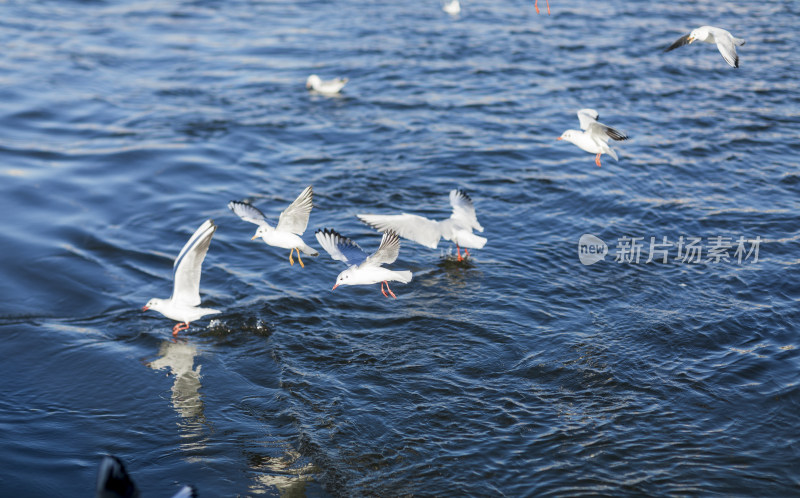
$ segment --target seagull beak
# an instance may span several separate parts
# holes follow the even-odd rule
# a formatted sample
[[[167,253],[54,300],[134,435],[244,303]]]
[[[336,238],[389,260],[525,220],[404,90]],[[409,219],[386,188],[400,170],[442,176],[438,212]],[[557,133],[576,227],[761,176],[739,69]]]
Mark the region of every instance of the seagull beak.
[[[560,140],[559,141],[563,139],[564,138],[560,136],[559,138],[558,136],[556,140]]]
[[[339,284],[335,284],[332,289],[333,290],[335,290],[337,288]]]
[[[146,311],[150,308],[149,307],[145,305],[145,306],[142,307],[142,311]]]
[[[694,43],[692,42],[696,40],[695,39],[694,37],[690,37],[687,39],[688,43],[689,44]]]
[[[251,240],[255,240],[258,236],[258,234],[257,234],[253,236],[252,235]]]

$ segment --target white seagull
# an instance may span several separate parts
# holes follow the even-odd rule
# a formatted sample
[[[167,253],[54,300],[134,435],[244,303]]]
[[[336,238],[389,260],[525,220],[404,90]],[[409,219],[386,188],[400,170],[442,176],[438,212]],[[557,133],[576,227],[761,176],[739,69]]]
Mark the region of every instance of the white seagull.
[[[292,255],[296,249],[299,265],[304,268],[300,252],[312,256],[318,256],[318,252],[306,244],[300,237],[306,229],[310,213],[313,206],[312,202],[313,194],[312,186],[308,186],[280,215],[276,228],[271,227],[262,212],[248,203],[233,201],[229,202],[228,207],[243,220],[256,224],[258,228],[251,239],[261,237],[265,244],[290,250],[289,261],[291,265],[295,264]]]
[[[461,6],[459,0],[450,0],[446,1],[442,7],[443,11],[452,16],[457,16],[461,11]]]
[[[201,303],[199,288],[202,264],[207,252],[212,238],[217,228],[213,221],[209,219],[204,222],[194,233],[182,249],[175,261],[173,269],[174,286],[172,296],[168,299],[151,298],[142,309],[146,311],[152,309],[159,312],[167,318],[180,322],[173,327],[173,336],[177,336],[178,332],[189,328],[190,322],[197,320],[206,315],[221,313],[218,310],[198,307]]]
[[[349,80],[348,78],[339,78],[328,80],[322,80],[317,74],[312,74],[307,79],[306,84],[306,88],[320,93],[329,95],[338,94]]]
[[[683,36],[677,40],[664,51],[667,52],[679,47],[698,41],[709,43],[715,43],[719,51],[727,63],[734,68],[738,68],[739,64],[739,59],[735,47],[745,45],[745,40],[734,37],[731,33],[724,29],[710,26],[703,26],[693,30],[687,35]]]
[[[316,238],[333,259],[346,263],[350,266],[338,275],[334,289],[341,285],[368,285],[380,282],[383,295],[387,297],[386,290],[393,298],[397,298],[389,287],[388,281],[397,281],[408,284],[412,279],[412,271],[396,271],[383,268],[382,265],[393,263],[398,257],[400,245],[398,235],[390,232],[383,235],[378,251],[368,256],[355,242],[331,229],[321,229],[316,231]]]
[[[602,154],[610,154],[615,160],[619,160],[617,154],[608,144],[609,139],[620,141],[627,140],[629,137],[617,130],[601,123],[597,121],[599,115],[597,111],[593,109],[580,109],[577,114],[579,118],[581,131],[577,130],[567,130],[556,140],[564,140],[572,143],[585,151],[596,154],[595,162],[598,167],[602,165],[600,159]]]
[[[421,216],[405,213],[398,215],[357,214],[361,221],[382,232],[393,232],[404,238],[408,239],[430,248],[436,248],[440,239],[450,240],[456,244],[458,261],[463,261],[460,251],[460,247],[465,247],[465,257],[469,256],[468,248],[482,249],[488,240],[472,233],[473,228],[483,233],[483,227],[478,223],[474,207],[471,199],[465,191],[458,189],[454,189],[449,194],[450,202],[453,211],[450,218],[439,221],[431,220]]]

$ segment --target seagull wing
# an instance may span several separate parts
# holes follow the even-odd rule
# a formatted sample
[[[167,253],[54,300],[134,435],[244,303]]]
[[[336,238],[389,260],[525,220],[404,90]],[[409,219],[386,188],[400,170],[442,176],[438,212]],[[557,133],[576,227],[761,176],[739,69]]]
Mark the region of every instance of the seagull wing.
[[[583,130],[587,130],[590,125],[595,122],[599,119],[599,114],[595,109],[580,109],[577,114],[580,122],[580,128]]]
[[[678,39],[667,48],[663,51],[668,52],[682,46],[689,44],[690,42],[689,43],[690,34],[686,34]]]
[[[260,226],[265,225],[269,226],[263,213],[252,205],[244,202],[234,201],[230,201],[227,206],[238,216],[243,220],[253,223]]]
[[[311,209],[313,207],[312,203],[313,193],[312,186],[308,186],[281,214],[275,230],[294,233],[301,236],[306,229]]]
[[[383,264],[389,264],[395,261],[399,254],[400,245],[399,236],[395,233],[390,231],[383,234],[382,240],[380,245],[376,252],[369,256],[361,266],[379,266]]]
[[[476,213],[471,199],[467,193],[459,189],[455,189],[450,192],[450,203],[453,209],[453,214],[451,215],[451,219],[455,219],[470,227],[482,232],[484,230],[477,220]]]
[[[593,122],[586,130],[591,134],[593,138],[608,142],[609,138],[619,141],[627,140],[629,137],[620,131],[598,122]]]
[[[343,236],[332,229],[320,229],[315,232],[316,238],[325,251],[328,252],[332,259],[344,262],[349,265],[359,265],[367,259],[367,255],[355,242],[348,238]]]
[[[362,214],[356,215],[362,222],[381,232],[394,232],[401,237],[408,239],[430,248],[436,248],[441,237],[441,230],[439,222],[420,216],[404,213],[399,215],[384,215]]]
[[[719,51],[728,64],[734,68],[738,68],[739,62],[739,58],[734,43],[733,36],[727,33],[715,36],[716,45]]]
[[[129,497],[139,496],[139,490],[128,474],[122,461],[114,455],[105,455],[98,469],[98,474],[96,486],[96,497],[104,497],[131,496]]]
[[[190,306],[198,306],[201,302],[199,292],[199,285],[201,274],[201,266],[209,247],[213,235],[217,227],[209,218],[195,232],[184,246],[175,261],[173,271],[174,287],[171,299],[174,303]]]

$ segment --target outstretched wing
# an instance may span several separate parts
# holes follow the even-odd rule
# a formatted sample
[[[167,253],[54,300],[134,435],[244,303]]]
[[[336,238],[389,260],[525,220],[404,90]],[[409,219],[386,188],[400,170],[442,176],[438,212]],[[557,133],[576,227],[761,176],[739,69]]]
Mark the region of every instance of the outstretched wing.
[[[468,226],[477,230],[483,233],[483,227],[478,223],[472,200],[467,193],[459,189],[455,189],[450,192],[450,203],[453,209],[453,213],[451,218],[457,219]]]
[[[281,213],[276,230],[294,233],[298,235],[302,235],[306,228],[311,210],[313,206],[312,201],[313,195],[312,186],[308,186],[295,200],[294,202]]]
[[[607,142],[609,138],[619,141],[627,140],[629,137],[620,131],[598,122],[593,122],[586,130],[593,136]]]
[[[217,228],[213,221],[209,219],[204,222],[194,233],[182,249],[174,263],[173,274],[174,286],[171,300],[176,303],[191,306],[198,306],[201,302],[199,291],[199,285],[201,274],[201,266],[209,247],[212,238]]]
[[[580,109],[577,114],[580,124],[580,128],[583,130],[587,130],[590,125],[594,123],[599,119],[599,114],[595,109]]]
[[[689,43],[690,34],[686,34],[678,39],[674,42],[667,48],[663,51],[668,52],[682,46],[689,44],[690,42]]]
[[[356,216],[364,223],[381,232],[394,232],[401,237],[408,239],[430,248],[436,248],[441,237],[441,231],[439,222],[415,215],[403,213],[399,215],[383,215],[361,214]]]
[[[376,252],[368,257],[363,264],[363,266],[379,266],[383,264],[388,264],[393,262],[398,258],[400,246],[399,236],[393,232],[384,233],[379,247]]]
[[[139,496],[139,490],[127,472],[123,463],[118,457],[111,455],[105,455],[99,466],[96,487],[96,496],[104,498],[110,497],[127,496],[132,497]]]
[[[719,36],[715,37],[716,44],[718,49],[728,64],[734,68],[738,68],[739,62],[739,58],[734,43],[733,37],[729,34],[726,33],[727,36]]]
[[[228,207],[238,216],[243,220],[253,223],[260,226],[264,225],[268,225],[266,218],[262,212],[248,203],[236,201],[229,201]]]
[[[367,259],[367,254],[355,242],[348,238],[343,236],[332,229],[320,229],[315,232],[316,238],[325,251],[335,260],[342,261],[349,265],[359,265]]]

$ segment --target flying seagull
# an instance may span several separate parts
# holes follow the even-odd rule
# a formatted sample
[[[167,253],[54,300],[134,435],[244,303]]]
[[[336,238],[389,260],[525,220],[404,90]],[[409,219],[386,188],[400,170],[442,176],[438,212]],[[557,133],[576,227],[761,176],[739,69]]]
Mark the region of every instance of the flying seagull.
[[[355,242],[331,229],[321,229],[316,231],[316,238],[333,259],[346,263],[349,267],[339,274],[333,289],[341,285],[368,285],[380,282],[383,295],[387,297],[386,290],[394,299],[396,296],[389,287],[388,281],[410,282],[412,278],[412,271],[396,271],[383,268],[382,265],[392,263],[398,258],[400,243],[397,234],[389,232],[383,235],[380,245],[376,252],[368,256]]]
[[[152,309],[159,312],[166,317],[179,322],[173,328],[173,336],[177,336],[178,332],[189,328],[190,322],[197,320],[206,315],[221,313],[216,309],[198,307],[201,303],[199,288],[202,264],[207,252],[212,238],[217,228],[213,221],[209,219],[204,222],[194,233],[182,249],[175,261],[173,269],[173,276],[174,284],[172,296],[168,299],[151,298],[142,309],[146,311]]]
[[[356,215],[361,221],[382,232],[393,232],[404,238],[408,239],[430,248],[436,248],[440,239],[450,240],[456,244],[458,261],[463,261],[460,251],[460,247],[465,247],[465,255],[469,256],[468,248],[480,249],[486,244],[487,239],[472,233],[473,229],[483,232],[483,228],[478,222],[472,200],[467,193],[459,189],[453,189],[449,195],[452,212],[450,218],[439,221],[432,220],[421,216],[405,213],[397,215],[360,214]]]
[[[610,154],[615,160],[619,160],[617,154],[608,144],[609,139],[620,141],[626,140],[630,138],[620,131],[598,122],[597,120],[599,116],[596,110],[592,109],[582,109],[577,112],[579,118],[581,131],[577,130],[567,130],[556,140],[564,140],[572,143],[585,151],[596,154],[595,162],[598,167],[602,165],[600,159],[602,154]]]
[[[300,237],[306,229],[310,213],[313,206],[312,202],[313,194],[312,186],[308,186],[280,215],[277,226],[273,228],[266,220],[265,215],[259,210],[248,203],[236,201],[230,201],[228,207],[243,220],[256,224],[258,228],[251,240],[261,237],[264,242],[269,245],[290,250],[289,260],[290,266],[294,264],[292,253],[297,250],[297,256],[300,266],[305,267],[299,252],[312,256],[317,256],[318,252],[306,244]]]
[[[719,51],[727,63],[734,68],[739,68],[739,59],[736,50],[736,46],[741,46],[745,44],[745,40],[734,37],[731,33],[724,29],[710,26],[703,26],[693,30],[687,35],[683,36],[677,40],[664,51],[667,52],[679,47],[698,41],[709,43],[715,43]]]

